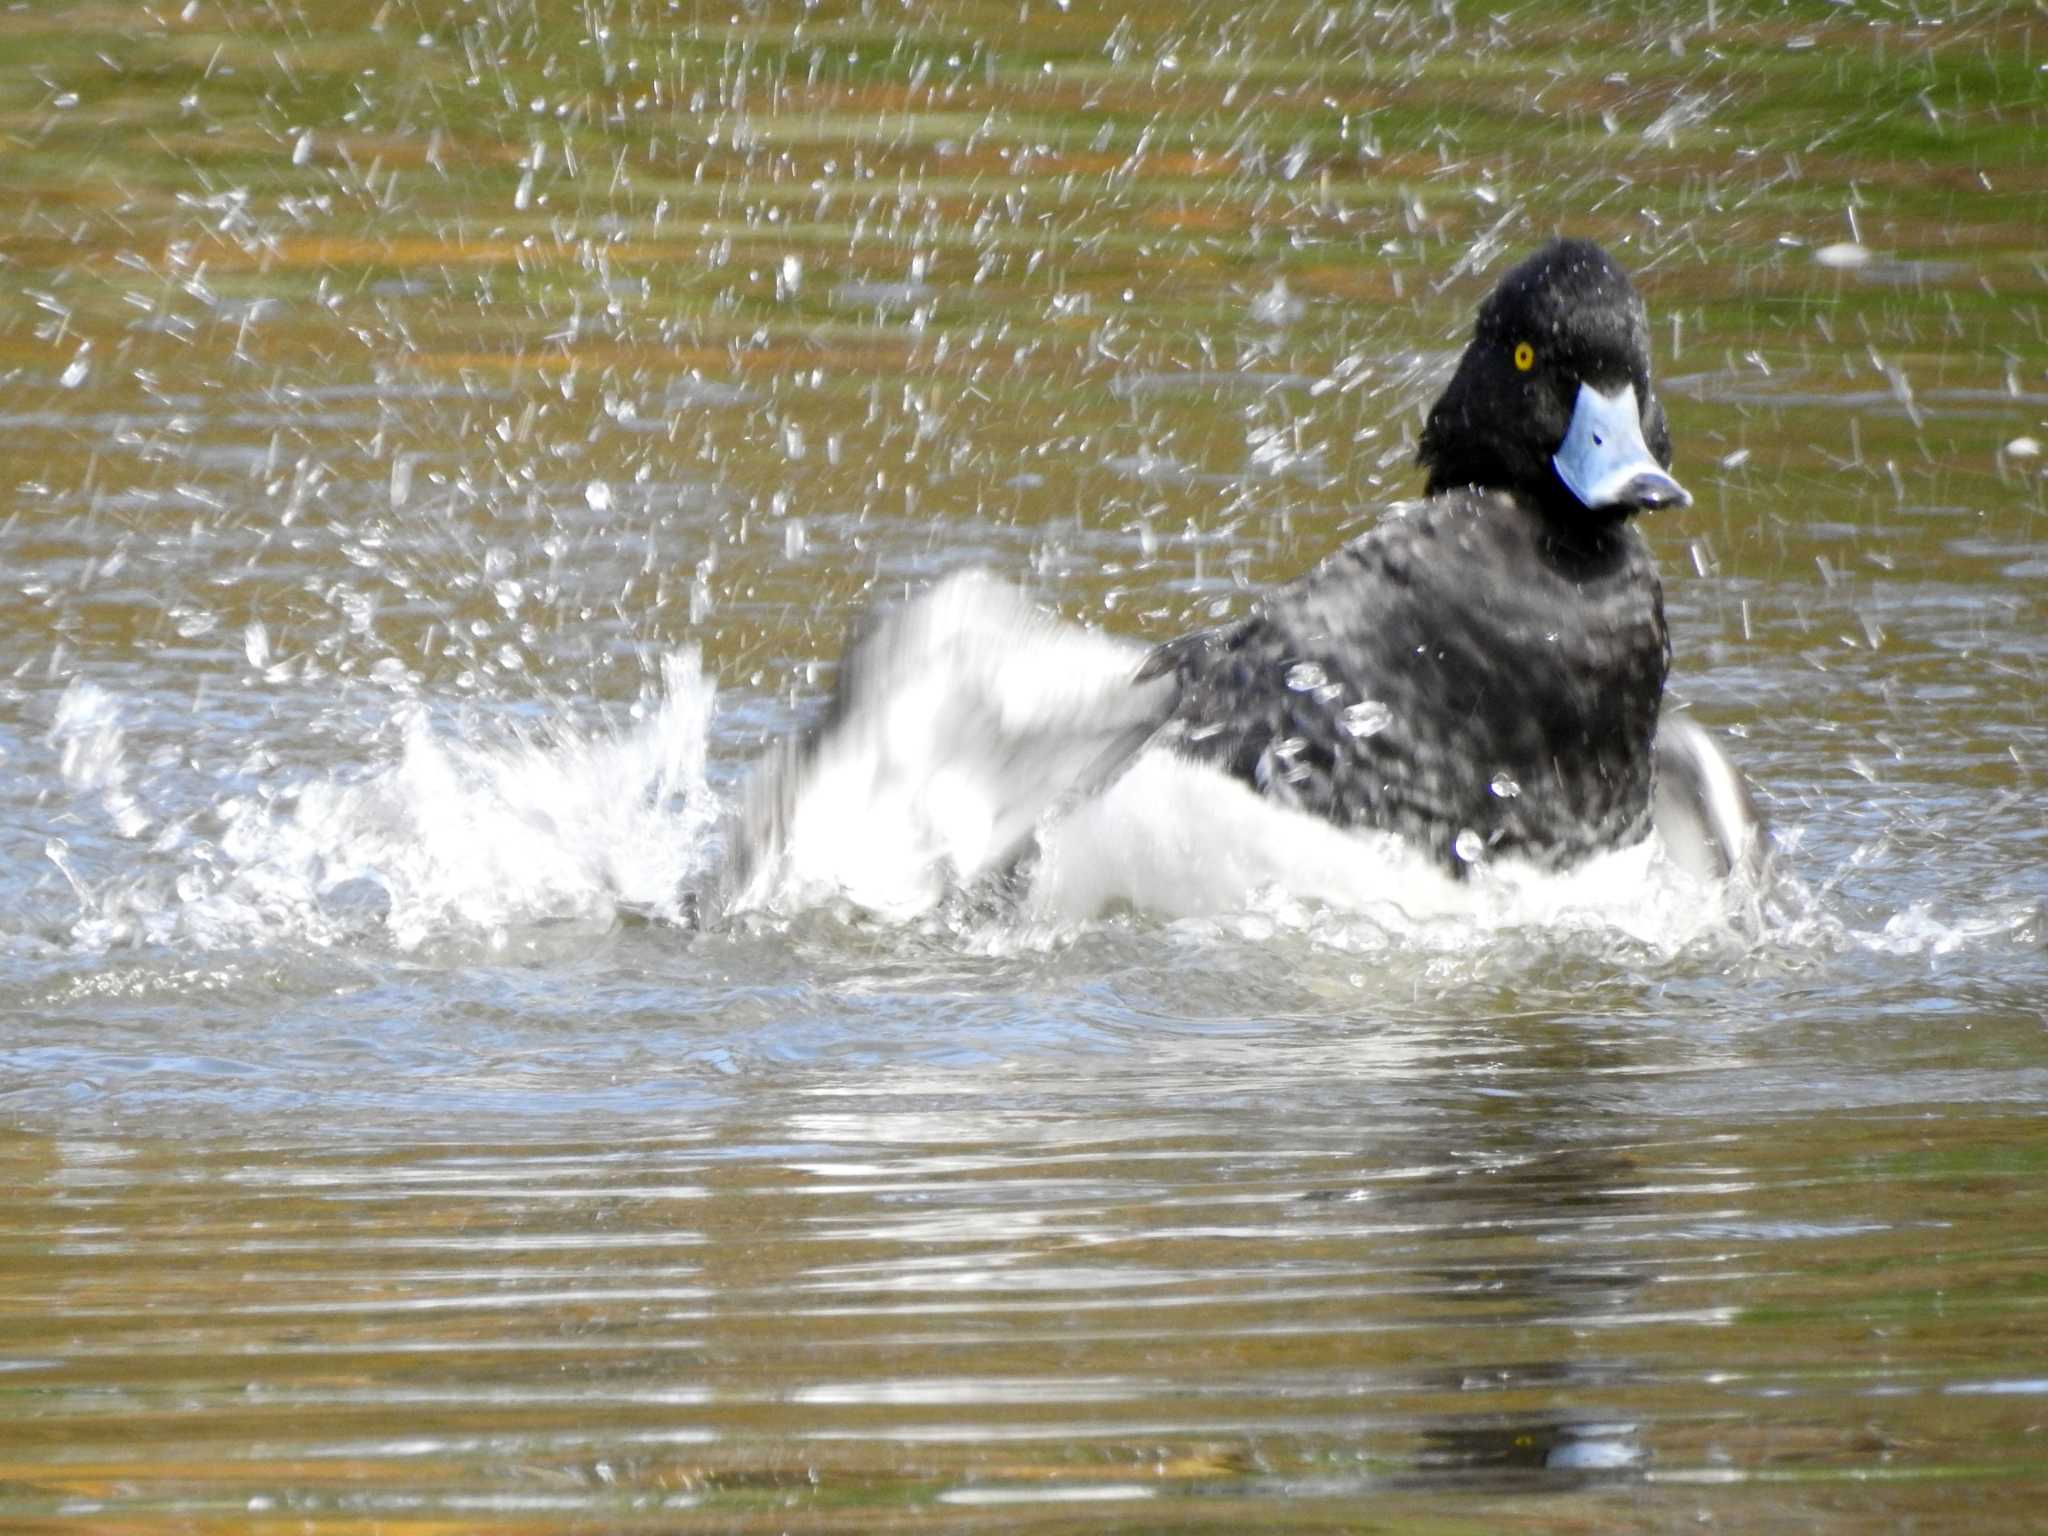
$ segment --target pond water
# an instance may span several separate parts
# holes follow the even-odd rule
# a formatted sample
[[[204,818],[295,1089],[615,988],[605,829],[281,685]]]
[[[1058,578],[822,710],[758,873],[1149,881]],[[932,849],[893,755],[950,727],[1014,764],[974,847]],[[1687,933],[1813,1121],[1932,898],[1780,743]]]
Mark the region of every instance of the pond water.
[[[194,4],[0,13],[0,1370],[0,1522],[10,1530],[1255,1529],[2028,1528],[2048,1493],[2044,750],[2045,32],[2023,7],[1725,3],[1675,23],[1662,7],[833,5]],[[1414,436],[1489,282],[1554,230],[1599,238],[1639,277],[1691,508],[1650,517],[1677,650],[1671,690],[1729,744],[1773,822],[1784,884],[1753,910],[1623,873],[1477,889],[1457,911],[1333,910],[1269,891],[1207,917],[881,921],[837,904],[684,930],[662,916],[718,856],[718,820],[762,745],[814,711],[859,612],[970,565],[1027,585],[1064,617],[1153,641],[1243,610],[1415,488]]]

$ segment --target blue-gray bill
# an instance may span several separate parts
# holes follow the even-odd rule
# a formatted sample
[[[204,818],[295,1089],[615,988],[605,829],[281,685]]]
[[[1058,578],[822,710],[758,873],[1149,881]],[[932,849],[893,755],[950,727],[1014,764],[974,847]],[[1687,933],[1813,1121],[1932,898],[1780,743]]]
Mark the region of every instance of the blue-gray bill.
[[[1643,437],[1639,404],[1633,384],[1605,393],[1581,381],[1565,438],[1552,461],[1560,480],[1589,509],[1653,510],[1690,504],[1690,495],[1656,460]]]

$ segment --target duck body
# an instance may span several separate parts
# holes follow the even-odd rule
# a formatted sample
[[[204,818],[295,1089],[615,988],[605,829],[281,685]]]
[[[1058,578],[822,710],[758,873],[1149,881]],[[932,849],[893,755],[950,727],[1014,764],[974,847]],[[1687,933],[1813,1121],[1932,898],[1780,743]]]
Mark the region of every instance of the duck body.
[[[1649,829],[1656,723],[1670,657],[1659,580],[1633,515],[1690,500],[1670,474],[1669,427],[1651,386],[1647,315],[1625,272],[1595,244],[1555,241],[1508,272],[1481,306],[1471,339],[1427,420],[1417,455],[1428,475],[1425,495],[1269,598],[1241,624],[1169,644],[1147,666],[1180,682],[1170,728],[1175,749],[1338,825],[1393,831],[1459,875],[1479,860],[1507,854],[1557,868],[1640,839]]]
[[[1152,647],[1048,620],[1025,595],[979,575],[957,575],[867,622],[847,656],[823,719],[770,756],[750,784],[731,842],[729,906],[774,900],[776,891],[838,890],[892,912],[926,907],[937,893],[1013,887],[1055,839],[1091,853],[1116,843],[1117,817],[1149,829],[1192,869],[1325,869],[1300,829],[1388,833],[1456,878],[1499,857],[1560,870],[1644,840],[1662,804],[1690,830],[1703,869],[1752,866],[1762,832],[1732,767],[1697,726],[1660,748],[1659,715],[1670,656],[1659,578],[1635,515],[1690,500],[1670,474],[1670,432],[1650,380],[1647,315],[1626,274],[1596,245],[1555,241],[1508,272],[1481,306],[1473,334],[1420,436],[1425,496],[1390,507],[1376,524],[1234,622]],[[1176,819],[1143,784],[1188,786],[1190,775],[1206,786],[1173,802],[1195,808]],[[1268,848],[1219,848],[1226,821],[1260,826]],[[907,872],[900,898],[862,898],[885,865]],[[1140,903],[1119,870],[1102,898]],[[1352,839],[1341,857],[1365,857],[1366,839]]]
[[[1541,511],[1510,491],[1459,489],[1404,506],[1233,625],[1184,637],[1157,650],[1139,677],[1172,676],[1177,696],[1157,744],[1237,778],[1269,797],[1342,826],[1391,830],[1458,874],[1481,860],[1510,854],[1553,867],[1641,839],[1649,828],[1654,731],[1670,656],[1660,586],[1649,548],[1631,524],[1614,521],[1568,543]]]

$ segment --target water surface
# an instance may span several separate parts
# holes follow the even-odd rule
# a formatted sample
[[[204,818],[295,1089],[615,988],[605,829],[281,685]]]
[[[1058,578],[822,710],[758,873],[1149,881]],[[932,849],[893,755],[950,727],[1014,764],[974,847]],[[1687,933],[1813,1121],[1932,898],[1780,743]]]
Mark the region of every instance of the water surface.
[[[0,798],[0,1523],[12,1529],[1256,1529],[2027,1528],[2043,1495],[2043,878],[2044,270],[2040,22],[2017,7],[1720,6],[1675,24],[1657,7],[1060,8],[261,6],[0,15]],[[1672,691],[1729,741],[1775,823],[1787,885],[1757,912],[1628,885],[1487,894],[1461,915],[1329,911],[1274,895],[1209,921],[882,923],[834,908],[687,933],[647,917],[716,858],[718,814],[761,743],[813,709],[861,607],[971,564],[1031,585],[1064,616],[1154,640],[1237,612],[1413,488],[1413,436],[1489,282],[1553,229],[1598,237],[1640,276],[1691,509],[1651,519],[1677,649]]]

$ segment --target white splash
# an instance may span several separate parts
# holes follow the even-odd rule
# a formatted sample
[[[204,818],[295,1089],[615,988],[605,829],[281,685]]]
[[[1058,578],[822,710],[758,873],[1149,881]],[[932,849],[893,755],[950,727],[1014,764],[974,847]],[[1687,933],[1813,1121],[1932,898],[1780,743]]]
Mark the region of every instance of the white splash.
[[[1438,863],[1389,833],[1344,830],[1260,796],[1250,787],[1162,750],[1146,751],[1108,792],[1040,830],[1042,853],[1025,902],[1030,919],[1058,930],[1117,907],[1166,918],[1302,930],[1341,947],[1415,946],[1459,950],[1507,928],[1612,934],[1660,951],[1674,951],[1726,928],[1732,915],[1729,888],[1689,873],[1655,838],[1555,873],[1515,860],[1494,861],[1454,880]]]
[[[74,680],[60,697],[48,740],[60,751],[59,771],[72,792],[95,794],[115,831],[123,838],[137,838],[149,827],[150,819],[130,789],[125,739],[116,701],[107,691],[89,682]]]
[[[483,939],[498,948],[512,926],[569,920],[607,921],[623,907],[675,914],[683,887],[702,873],[718,808],[702,777],[711,694],[693,652],[664,661],[662,692],[632,722],[577,731],[561,725],[507,740],[475,727],[449,733],[414,706],[400,718],[398,760],[364,775],[333,775],[227,798],[212,811],[218,837],[187,839],[176,875],[115,880],[93,891],[71,874],[86,908],[73,937],[89,947],[128,942],[194,943],[211,948],[296,940],[322,945],[380,935],[402,951],[442,938]]]
[[[2001,941],[2018,940],[2038,944],[2043,927],[2043,908],[2039,902],[2017,902],[1973,916],[1960,916],[1948,922],[1936,916],[1927,901],[1915,901],[1903,910],[1889,917],[1877,931],[1856,936],[1863,947],[1872,951],[1899,956],[1916,955],[1939,957]]]

